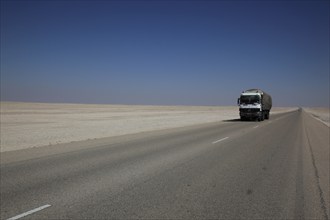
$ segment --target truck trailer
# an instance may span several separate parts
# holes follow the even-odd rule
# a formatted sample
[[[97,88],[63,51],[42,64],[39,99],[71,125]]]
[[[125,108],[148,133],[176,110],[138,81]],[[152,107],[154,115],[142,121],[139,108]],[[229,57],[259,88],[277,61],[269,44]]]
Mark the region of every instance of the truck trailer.
[[[247,90],[242,92],[238,101],[240,119],[243,121],[246,120],[255,120],[262,121],[265,119],[269,119],[270,115],[270,111],[272,106],[272,99],[270,95],[263,91],[259,89],[249,89]]]

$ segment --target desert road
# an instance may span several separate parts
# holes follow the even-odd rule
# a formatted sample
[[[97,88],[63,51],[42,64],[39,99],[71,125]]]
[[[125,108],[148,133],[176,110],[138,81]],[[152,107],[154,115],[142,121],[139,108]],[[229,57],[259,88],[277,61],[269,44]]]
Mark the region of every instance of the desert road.
[[[18,160],[9,153],[2,153],[1,168],[1,219],[170,219],[268,219],[329,219],[329,128],[300,109],[292,112],[274,115],[268,120],[261,122],[244,122],[233,120],[183,128],[138,134],[134,136],[115,138],[103,143],[90,141],[91,147],[86,146],[81,149],[65,150],[50,154],[37,154],[33,157],[28,151],[16,152],[20,156]]]

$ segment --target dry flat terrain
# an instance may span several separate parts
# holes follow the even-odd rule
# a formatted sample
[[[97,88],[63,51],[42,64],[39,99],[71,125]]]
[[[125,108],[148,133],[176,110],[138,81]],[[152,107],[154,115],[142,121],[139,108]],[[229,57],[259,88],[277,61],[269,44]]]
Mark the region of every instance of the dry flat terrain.
[[[107,137],[171,128],[180,127],[211,122],[220,122],[225,120],[238,118],[238,107],[196,106],[145,106],[123,105],[101,105],[67,104],[31,103],[8,102],[1,102],[1,152],[10,151],[28,148],[53,145],[78,141]],[[293,110],[295,108],[273,108],[272,114]]]

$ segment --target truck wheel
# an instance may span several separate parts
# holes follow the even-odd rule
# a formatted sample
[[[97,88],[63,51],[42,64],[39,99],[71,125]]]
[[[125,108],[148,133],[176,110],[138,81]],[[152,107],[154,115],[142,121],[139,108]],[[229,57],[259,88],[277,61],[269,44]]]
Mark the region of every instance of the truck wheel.
[[[269,117],[269,112],[266,112],[265,116],[265,120],[266,118],[268,121]]]

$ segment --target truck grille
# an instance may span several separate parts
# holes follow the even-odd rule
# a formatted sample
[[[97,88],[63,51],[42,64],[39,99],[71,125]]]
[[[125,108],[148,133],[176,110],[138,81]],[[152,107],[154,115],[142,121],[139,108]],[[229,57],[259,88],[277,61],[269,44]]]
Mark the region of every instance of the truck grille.
[[[257,108],[245,108],[247,109],[242,108],[241,110],[240,108],[240,111],[246,113],[251,113],[258,112],[261,110]]]

